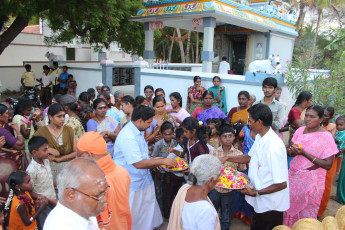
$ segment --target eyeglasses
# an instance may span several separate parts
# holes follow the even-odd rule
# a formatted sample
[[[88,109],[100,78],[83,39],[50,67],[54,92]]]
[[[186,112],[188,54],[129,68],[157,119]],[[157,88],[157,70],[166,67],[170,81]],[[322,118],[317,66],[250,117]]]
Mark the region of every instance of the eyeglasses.
[[[68,188],[66,189],[71,189],[80,193],[98,202],[99,204],[101,201],[106,195],[109,191],[110,190],[110,186],[108,185],[106,189],[103,193],[103,194],[98,197],[98,198],[92,195],[87,194],[75,188]]]

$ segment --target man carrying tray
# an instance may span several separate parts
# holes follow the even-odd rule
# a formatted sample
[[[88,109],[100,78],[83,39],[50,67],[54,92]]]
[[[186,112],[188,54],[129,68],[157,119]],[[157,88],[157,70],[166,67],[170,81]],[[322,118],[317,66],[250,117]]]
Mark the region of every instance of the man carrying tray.
[[[287,210],[290,204],[289,197],[288,179],[287,156],[286,149],[283,142],[271,128],[272,122],[272,113],[269,107],[263,104],[258,104],[248,109],[249,117],[248,122],[253,132],[257,134],[253,145],[248,155],[223,157],[221,160],[222,162],[229,161],[237,163],[249,163],[249,171],[248,175],[255,188],[247,187],[239,192],[246,195],[245,199],[253,207],[253,217],[251,230],[269,230],[283,223],[283,212]]]
[[[132,215],[132,229],[135,230],[139,229],[146,230],[151,230],[155,228],[159,228],[163,223],[163,219],[156,199],[153,181],[149,169],[163,165],[176,166],[177,162],[174,158],[150,159],[148,155],[148,146],[144,137],[144,132],[151,124],[155,113],[152,108],[140,105],[134,108],[130,122],[121,130],[116,139],[114,149],[113,158],[116,164],[123,166],[129,173],[131,179],[129,199],[130,207]]]

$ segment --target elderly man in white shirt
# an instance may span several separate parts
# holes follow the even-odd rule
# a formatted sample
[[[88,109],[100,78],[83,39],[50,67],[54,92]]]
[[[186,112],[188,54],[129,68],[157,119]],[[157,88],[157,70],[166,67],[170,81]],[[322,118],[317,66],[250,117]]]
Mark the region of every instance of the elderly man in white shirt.
[[[258,104],[248,109],[249,117],[248,121],[252,131],[257,134],[253,145],[248,155],[225,157],[221,159],[222,162],[229,161],[239,163],[249,163],[249,171],[248,175],[254,187],[247,187],[240,191],[246,195],[245,199],[253,208],[253,217],[251,230],[270,230],[283,223],[283,212],[289,208],[290,201],[289,197],[288,178],[287,155],[285,146],[283,142],[271,128],[272,122],[272,113],[269,107],[263,104]]]
[[[59,201],[56,207],[51,211],[46,220],[44,226],[44,230],[99,230],[96,218],[104,209],[107,203],[107,199],[106,195],[109,190],[109,186],[106,180],[105,175],[94,159],[90,158],[78,158],[68,163],[58,174],[57,181],[58,193]]]

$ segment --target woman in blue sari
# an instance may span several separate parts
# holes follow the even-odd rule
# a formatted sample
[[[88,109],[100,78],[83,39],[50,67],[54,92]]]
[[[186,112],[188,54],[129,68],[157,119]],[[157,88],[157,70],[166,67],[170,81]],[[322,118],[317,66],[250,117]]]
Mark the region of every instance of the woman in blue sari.
[[[202,96],[202,106],[200,107],[198,107],[194,110],[193,117],[200,121],[201,121],[205,124],[208,119],[215,118],[221,118],[225,120],[226,122],[227,118],[227,117],[224,112],[217,107],[214,107],[213,105],[214,99],[214,95],[212,91],[207,90],[207,91],[204,92]]]
[[[221,81],[221,80],[219,76],[215,76],[212,81],[214,86],[208,88],[208,90],[213,92],[215,100],[214,101],[213,106],[215,106],[222,110],[226,115],[227,113],[227,106],[225,92],[225,87],[221,86],[220,87]]]
[[[251,210],[251,206],[246,202],[245,197],[244,195],[239,192],[236,191],[235,198],[232,215],[233,219],[235,217],[239,219],[243,222],[249,225],[251,225],[253,215]],[[243,153],[247,155],[249,151],[254,143],[255,134],[254,134],[250,132],[250,128],[248,126],[244,126],[242,130],[239,135],[243,138],[244,136],[243,149]],[[243,172],[248,175],[248,170],[249,165],[247,165],[247,169]]]

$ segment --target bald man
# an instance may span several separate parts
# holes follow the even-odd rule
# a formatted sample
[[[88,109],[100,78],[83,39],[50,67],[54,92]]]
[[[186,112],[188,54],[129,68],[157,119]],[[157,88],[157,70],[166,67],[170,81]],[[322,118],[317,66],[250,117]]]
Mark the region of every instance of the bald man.
[[[106,195],[109,190],[109,186],[103,172],[97,164],[96,161],[90,158],[78,158],[66,164],[57,176],[57,184],[59,201],[56,207],[51,211],[46,220],[44,226],[44,230],[99,230],[96,218],[105,208],[107,204],[107,197]]]
[[[107,145],[103,137],[97,132],[91,131],[85,133],[79,140],[77,144],[77,157],[87,157],[95,159],[100,167],[105,173],[107,182],[110,186],[110,190],[107,196],[108,200],[108,204],[105,209],[97,218],[99,227],[108,230],[130,230],[132,225],[132,221],[130,207],[129,203],[130,183],[131,182],[129,174],[126,169],[121,166],[115,164],[111,157],[107,152]]]

